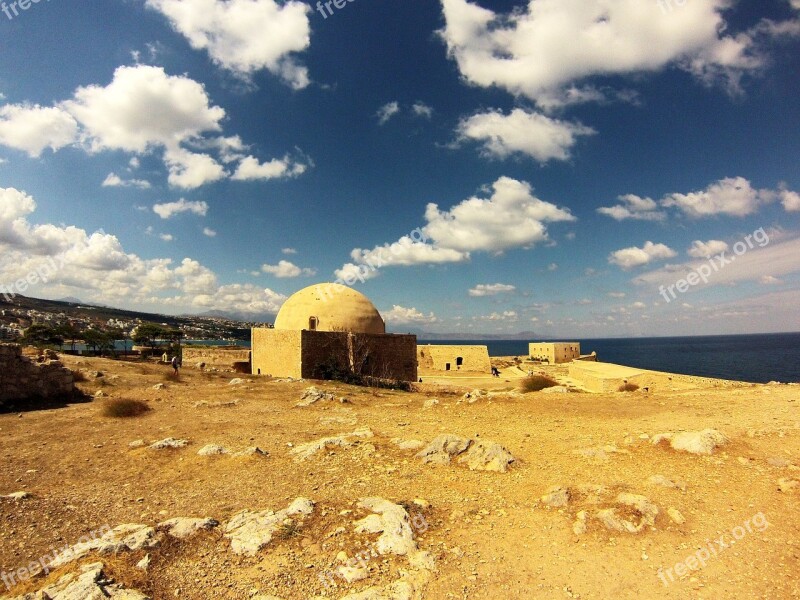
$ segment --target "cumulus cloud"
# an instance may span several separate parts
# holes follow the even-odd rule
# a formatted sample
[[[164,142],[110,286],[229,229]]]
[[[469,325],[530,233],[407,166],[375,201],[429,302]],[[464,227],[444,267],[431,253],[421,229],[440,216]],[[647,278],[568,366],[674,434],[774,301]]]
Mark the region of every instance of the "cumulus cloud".
[[[489,315],[478,316],[473,318],[473,320],[482,321],[514,321],[518,320],[518,315],[516,311],[505,311],[501,313],[499,312],[494,312]]]
[[[428,203],[424,217],[428,224],[393,243],[377,246],[370,250],[356,248],[351,253],[352,261],[336,271],[336,276],[346,280],[345,276],[362,280],[377,276],[380,267],[396,265],[439,264],[469,261],[471,252],[480,251],[496,254],[512,248],[529,248],[549,240],[546,224],[552,222],[575,221],[569,210],[536,198],[529,183],[502,176],[492,184],[489,197],[472,197],[447,210],[441,210],[436,203]]]
[[[57,107],[42,107],[38,105],[19,104],[0,106],[0,144],[26,152],[31,157],[39,157],[46,147],[55,151],[77,141],[78,125],[74,118],[67,112]]]
[[[394,116],[400,112],[399,103],[395,100],[384,105],[377,111],[376,116],[378,119],[380,125],[384,125],[386,123]]]
[[[186,76],[170,76],[160,67],[137,65],[118,67],[109,85],[91,85],[78,88],[72,98],[51,107],[8,105],[0,107],[0,144],[22,150],[36,158],[47,146],[55,150],[79,141],[88,152],[121,151],[142,155],[162,151],[170,186],[186,189],[193,189],[231,176],[221,163],[239,163],[232,178],[242,180],[300,176],[308,165],[286,157],[261,163],[258,159],[244,152],[247,148],[238,136],[219,136],[226,113],[220,106],[214,106],[202,85]],[[143,180],[125,180],[112,172],[104,185],[145,187]],[[132,168],[139,167],[138,157],[134,156],[130,163]]]
[[[250,313],[275,312],[286,297],[267,289],[236,285],[219,286],[215,273],[194,259],[185,258],[177,265],[169,258],[146,259],[125,251],[117,236],[101,231],[91,233],[73,226],[31,223],[29,219],[36,209],[36,203],[30,195],[14,188],[0,188],[0,281],[9,282],[21,280],[44,266],[51,259],[59,268],[54,272],[48,270],[46,280],[40,284],[50,297],[78,295],[88,301],[153,310],[171,309],[180,312],[196,309],[219,309]]]
[[[270,274],[278,278],[294,278],[302,276],[312,276],[316,274],[316,270],[308,268],[301,268],[286,260],[282,260],[276,265],[263,264],[261,268],[264,273]]]
[[[793,212],[800,211],[800,195],[796,192],[783,189],[779,193],[780,200],[786,211]],[[800,2],[800,0],[796,1]]]
[[[430,324],[438,322],[438,318],[432,312],[426,315],[415,308],[406,308],[399,305],[393,305],[392,309],[383,313],[384,320],[389,324]]]
[[[704,190],[686,194],[676,193],[670,194],[660,201],[663,207],[675,207],[691,217],[698,218],[717,215],[746,216],[755,213],[760,205],[772,198],[772,193],[754,189],[748,180],[742,177],[726,178],[712,184]]]
[[[515,291],[516,287],[512,285],[502,284],[499,283],[495,284],[480,284],[469,290],[469,296],[476,297],[494,296],[503,293],[507,293]]]
[[[203,234],[208,237],[216,237],[217,233],[216,231],[210,228],[206,227],[203,230]]]
[[[275,159],[261,164],[254,156],[248,156],[242,159],[236,171],[232,177],[233,180],[247,181],[258,180],[265,180],[298,177],[307,171],[308,165],[293,160],[288,155],[281,159]]]
[[[665,16],[656,3],[637,0],[570,0],[538,0],[508,14],[497,13],[467,0],[441,0],[446,24],[440,34],[463,76],[469,83],[483,87],[500,87],[515,95],[525,96],[535,101],[546,99],[551,105],[561,92],[594,76],[610,76],[659,71],[670,65],[680,66],[705,82],[721,78],[734,87],[742,73],[758,69],[763,63],[755,51],[753,36],[728,34],[723,12],[730,6],[729,0],[713,0],[689,2]]]
[[[153,211],[163,219],[168,219],[178,214],[188,212],[200,216],[206,216],[209,208],[208,204],[203,201],[188,201],[182,198],[175,202],[156,204],[153,207]]]
[[[148,181],[139,179],[123,179],[115,173],[111,171],[102,183],[102,187],[135,187],[141,189],[148,189],[152,186]]]
[[[634,220],[655,221],[660,221],[666,219],[666,214],[658,209],[658,205],[652,198],[643,198],[633,194],[618,196],[621,203],[615,206],[598,208],[597,212],[619,221],[630,219]]]
[[[301,89],[309,85],[308,69],[298,63],[293,54],[306,50],[310,44],[309,5],[298,1],[280,2],[276,0],[147,0],[146,5],[166,16],[173,28],[187,39],[194,49],[207,51],[216,64],[241,76],[247,77],[259,70],[265,69],[283,79],[294,89]]]
[[[695,258],[706,258],[717,255],[728,250],[729,246],[726,242],[719,240],[710,240],[706,242],[699,240],[695,240],[687,252],[688,255]]]
[[[433,108],[421,101],[416,101],[412,106],[412,110],[414,115],[428,119],[432,118],[433,114]]]
[[[647,241],[642,248],[635,247],[631,247],[612,252],[608,259],[609,263],[617,265],[625,270],[644,265],[656,260],[671,258],[677,256],[676,252],[664,244],[655,244],[651,241]]]
[[[577,142],[577,137],[596,134],[596,130],[576,123],[571,123],[549,117],[542,114],[517,108],[506,116],[500,111],[490,111],[473,115],[461,121],[456,129],[460,140],[472,140],[482,142],[484,153],[490,157],[505,158],[514,154],[526,155],[541,163],[545,163],[551,160],[567,160],[570,156],[570,151]]]

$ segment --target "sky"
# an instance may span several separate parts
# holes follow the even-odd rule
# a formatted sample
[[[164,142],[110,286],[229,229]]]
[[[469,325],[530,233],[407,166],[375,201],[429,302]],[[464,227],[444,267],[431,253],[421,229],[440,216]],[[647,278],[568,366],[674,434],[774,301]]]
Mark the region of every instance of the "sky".
[[[512,334],[525,331],[542,338],[730,334],[800,330],[800,0],[337,0],[328,2],[261,0],[5,0],[0,12],[0,293],[55,299],[70,297],[116,307],[172,314],[233,313],[259,320],[271,318],[290,294],[314,283],[337,281],[358,289],[374,302],[392,331]]]

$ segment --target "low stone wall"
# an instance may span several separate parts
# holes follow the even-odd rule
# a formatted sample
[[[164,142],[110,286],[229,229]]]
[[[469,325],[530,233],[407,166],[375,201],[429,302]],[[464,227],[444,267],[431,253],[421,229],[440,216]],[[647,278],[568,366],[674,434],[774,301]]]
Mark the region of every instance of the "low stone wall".
[[[239,347],[215,347],[217,348],[195,347],[186,344],[182,349],[183,367],[194,366],[199,363],[205,363],[207,367],[214,367],[228,369],[234,369],[234,363],[241,362],[250,362],[250,349]]]
[[[74,391],[74,379],[71,371],[62,365],[61,361],[48,359],[40,363],[34,359],[23,355],[22,349],[19,345],[2,343],[0,347],[0,406],[5,402],[35,398],[50,398],[71,395]]]

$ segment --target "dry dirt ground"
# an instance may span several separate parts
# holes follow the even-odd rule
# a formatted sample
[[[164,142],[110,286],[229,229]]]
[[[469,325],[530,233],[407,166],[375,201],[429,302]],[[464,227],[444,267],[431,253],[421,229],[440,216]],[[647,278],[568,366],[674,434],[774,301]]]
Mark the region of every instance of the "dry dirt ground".
[[[353,534],[352,519],[365,516],[357,501],[376,495],[404,506],[426,525],[415,530],[417,544],[432,555],[436,567],[420,597],[433,599],[606,598],[800,598],[800,489],[789,484],[800,477],[800,386],[734,384],[704,380],[665,381],[648,393],[529,393],[458,402],[472,388],[515,390],[520,375],[510,367],[501,378],[430,378],[414,393],[353,387],[329,382],[293,382],[184,368],[177,383],[167,380],[168,367],[143,363],[63,357],[70,369],[104,373],[78,385],[87,393],[145,400],[153,410],[135,419],[102,417],[103,398],[52,409],[0,414],[0,495],[26,490],[33,496],[24,500],[0,499],[0,571],[11,572],[102,527],[130,523],[156,524],[171,517],[212,517],[223,523],[242,510],[284,509],[294,498],[307,497],[316,503],[313,515],[250,558],[233,554],[221,527],[182,541],[169,539],[149,552],[151,562],[147,572],[135,567],[145,550],[100,557],[112,579],[155,598],[236,599],[273,596],[282,599],[335,598],[398,579],[405,564],[394,556],[369,558],[367,580],[326,586],[319,575],[335,568],[341,551],[352,557],[378,537]],[[460,464],[426,465],[391,441],[396,438],[426,442],[443,433],[499,442],[517,458],[507,473],[472,471]],[[611,500],[621,491],[645,496],[660,509],[653,525],[636,534],[608,530],[594,518],[583,535],[572,531],[577,512],[602,506],[584,484],[604,486]],[[709,457],[652,445],[646,435],[710,428],[719,430],[731,440]],[[298,444],[368,426],[375,436],[349,447],[329,448],[300,463],[289,452]],[[196,451],[213,442],[235,450],[257,445],[269,456],[199,456]],[[310,384],[350,401],[323,401],[301,409],[294,406]],[[186,448],[162,450],[128,447],[133,440],[157,441],[168,437],[189,439]],[[568,505],[549,508],[539,499],[554,485],[570,489]],[[40,576],[15,587],[10,596],[41,588],[46,578]],[[701,565],[691,558],[711,544],[715,552]],[[679,484],[668,488],[648,481],[658,474]],[[48,583],[76,568],[75,564],[49,574]],[[672,507],[686,520],[679,525],[667,514]]]

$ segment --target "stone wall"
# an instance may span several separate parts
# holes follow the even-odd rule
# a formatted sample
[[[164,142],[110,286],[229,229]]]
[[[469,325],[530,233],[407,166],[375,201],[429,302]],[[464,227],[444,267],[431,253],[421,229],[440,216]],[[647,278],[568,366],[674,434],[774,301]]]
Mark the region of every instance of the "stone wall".
[[[207,367],[214,367],[226,369],[231,369],[236,362],[250,362],[250,349],[239,347],[215,347],[211,348],[201,347],[196,347],[189,345],[184,345],[182,348],[183,366],[194,366],[199,363],[205,363]]]
[[[418,361],[420,369],[439,371],[462,371],[486,373],[491,373],[491,364],[487,346],[447,345],[424,345],[417,348]]]
[[[301,369],[301,331],[276,330],[271,328],[252,328],[251,333],[251,372],[255,375],[264,375],[278,377],[292,377],[298,379],[303,377]]]
[[[580,344],[577,342],[558,342],[554,343],[529,343],[529,355],[531,359],[546,362],[553,364],[567,363],[580,357]]]
[[[74,391],[74,379],[71,371],[65,367],[57,360],[48,359],[40,363],[33,359],[23,355],[22,349],[19,345],[2,343],[0,347],[0,406],[5,402],[38,398],[51,398],[71,395]]]

